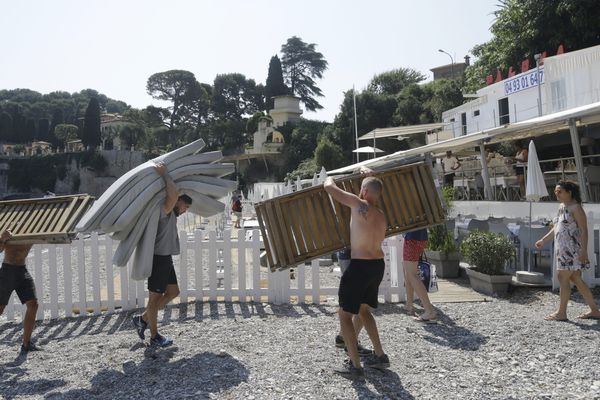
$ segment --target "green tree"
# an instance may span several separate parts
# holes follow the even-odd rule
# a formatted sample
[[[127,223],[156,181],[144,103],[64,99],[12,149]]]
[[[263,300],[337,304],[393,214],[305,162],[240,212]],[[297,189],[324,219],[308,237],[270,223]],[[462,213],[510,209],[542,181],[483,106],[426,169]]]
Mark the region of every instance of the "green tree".
[[[229,118],[240,119],[247,116],[264,109],[263,94],[264,89],[261,85],[257,85],[253,79],[247,79],[243,74],[235,73],[220,74],[215,77],[213,88],[211,103],[211,107],[212,111],[217,118]]]
[[[328,65],[322,53],[315,51],[316,44],[308,44],[304,42],[299,37],[293,36],[281,47],[282,58],[281,60],[285,81],[291,93],[298,96],[304,104],[307,110],[313,111],[323,108],[314,97],[323,97],[321,89],[316,85],[315,78],[321,79]]]
[[[381,73],[373,77],[368,86],[368,90],[383,95],[395,95],[401,92],[406,86],[420,82],[426,79],[426,76],[415,70],[408,68],[400,68]]]
[[[283,179],[287,173],[294,169],[304,160],[314,158],[314,152],[317,146],[317,140],[320,134],[328,124],[326,122],[302,119],[293,123],[288,123],[278,129],[284,137],[285,144],[282,149],[283,166],[286,166],[279,171],[278,179]]]
[[[49,143],[49,132],[50,124],[48,119],[47,118],[43,118],[38,120],[38,125],[36,134],[36,138],[39,140],[44,141],[48,141]]]
[[[12,136],[13,125],[12,116],[7,112],[5,111],[0,114],[0,141],[5,142],[10,141]]]
[[[32,142],[35,138],[36,134],[36,130],[35,121],[32,119],[27,119],[26,122],[25,136],[23,137],[23,141],[26,143]]]
[[[118,133],[119,137],[123,144],[126,149],[130,149],[132,146],[137,147],[139,142],[144,138],[145,134],[145,130],[142,126],[134,124],[129,124],[122,127]]]
[[[168,117],[165,121],[166,126],[171,130],[177,127],[187,116],[183,114],[188,104],[198,100],[198,97],[202,95],[203,90],[192,72],[181,70],[172,70],[163,72],[156,73],[149,77],[147,83],[147,93],[155,99],[168,101],[173,104],[168,108],[170,113]]]
[[[78,133],[79,129],[76,125],[70,124],[60,124],[55,127],[54,134],[60,144],[64,145],[68,142],[74,140],[78,138]]]
[[[85,114],[82,136],[82,142],[85,147],[93,149],[97,147],[101,142],[101,132],[100,105],[98,99],[94,97],[92,97],[89,102]]]
[[[505,77],[510,66],[519,70],[521,61],[526,59],[533,60],[533,55],[547,51],[549,55],[554,53],[560,44],[564,44],[567,50],[576,50],[600,44],[600,8],[596,0],[501,0],[495,13],[495,19],[490,29],[493,36],[490,41],[476,46],[472,49],[472,54],[478,58],[476,62],[466,70],[466,87],[470,92],[481,88],[485,83],[485,77],[490,74],[495,76],[496,70],[499,66]]]
[[[281,62],[278,56],[274,55],[270,59],[267,79],[266,80],[265,91],[264,91],[266,107],[266,111],[273,109],[274,103],[272,97],[282,95],[288,94],[289,91],[284,82],[282,67]]]
[[[325,167],[326,170],[330,170],[334,169],[343,165],[344,157],[341,147],[330,140],[330,138],[324,135],[319,141],[314,156],[316,165],[320,168],[321,167]]]

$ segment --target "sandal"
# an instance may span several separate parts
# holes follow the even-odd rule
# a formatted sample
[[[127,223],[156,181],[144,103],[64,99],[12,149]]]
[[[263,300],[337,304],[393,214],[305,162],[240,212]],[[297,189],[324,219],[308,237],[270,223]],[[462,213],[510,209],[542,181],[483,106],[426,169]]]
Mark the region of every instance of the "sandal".
[[[568,321],[568,318],[561,318],[557,315],[559,314],[553,313],[555,314],[551,314],[545,317],[544,316],[544,320],[549,321],[557,321],[561,322]]]
[[[599,314],[595,314],[592,312],[587,312],[589,313],[585,313],[578,316],[577,318],[582,319],[600,320],[600,316]]]

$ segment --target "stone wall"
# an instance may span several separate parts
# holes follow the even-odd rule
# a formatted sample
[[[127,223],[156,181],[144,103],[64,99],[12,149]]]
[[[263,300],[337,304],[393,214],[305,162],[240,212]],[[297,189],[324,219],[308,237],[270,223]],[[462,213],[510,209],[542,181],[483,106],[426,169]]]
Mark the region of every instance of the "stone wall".
[[[132,169],[146,161],[142,152],[137,151],[119,150],[104,150],[100,152],[107,162],[107,168],[103,171],[95,171],[89,168],[78,168],[77,163],[73,160],[68,167],[65,179],[56,182],[55,189],[55,194],[80,193],[87,193],[97,198],[113,183],[121,176]]]

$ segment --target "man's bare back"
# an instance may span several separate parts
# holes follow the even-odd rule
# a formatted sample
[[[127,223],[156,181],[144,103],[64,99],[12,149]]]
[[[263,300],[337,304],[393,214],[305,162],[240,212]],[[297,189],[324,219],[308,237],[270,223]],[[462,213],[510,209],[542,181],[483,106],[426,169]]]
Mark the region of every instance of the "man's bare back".
[[[385,215],[381,210],[373,205],[369,205],[366,200],[361,200],[362,204],[358,207],[353,207],[351,210],[350,230],[351,234],[351,250],[352,258],[359,259],[380,259],[384,257],[381,245],[385,237],[385,233],[387,226]]]

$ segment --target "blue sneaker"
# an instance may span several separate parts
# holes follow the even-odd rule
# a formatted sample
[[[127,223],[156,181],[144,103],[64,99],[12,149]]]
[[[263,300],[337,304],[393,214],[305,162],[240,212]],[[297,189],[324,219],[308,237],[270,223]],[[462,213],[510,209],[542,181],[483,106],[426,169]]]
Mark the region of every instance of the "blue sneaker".
[[[147,328],[148,323],[144,321],[141,315],[137,315],[139,316],[133,316],[132,318],[134,326],[135,325],[138,335],[139,336],[141,340],[145,340],[145,333],[144,333]]]
[[[173,340],[163,336],[159,334],[158,334],[153,339],[152,337],[150,341],[151,345],[161,347],[165,347],[169,346],[173,344]]]

